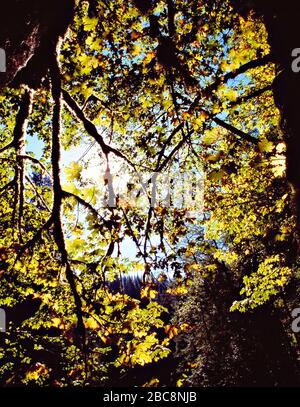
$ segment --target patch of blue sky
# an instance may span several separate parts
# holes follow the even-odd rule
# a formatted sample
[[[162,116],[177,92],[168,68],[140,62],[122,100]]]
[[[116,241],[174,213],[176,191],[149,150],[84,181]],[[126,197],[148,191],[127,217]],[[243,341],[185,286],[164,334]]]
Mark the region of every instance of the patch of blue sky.
[[[45,148],[45,144],[36,134],[34,135],[28,135],[26,141],[26,153],[29,154],[33,154],[34,157],[39,160],[42,158],[44,149]]]

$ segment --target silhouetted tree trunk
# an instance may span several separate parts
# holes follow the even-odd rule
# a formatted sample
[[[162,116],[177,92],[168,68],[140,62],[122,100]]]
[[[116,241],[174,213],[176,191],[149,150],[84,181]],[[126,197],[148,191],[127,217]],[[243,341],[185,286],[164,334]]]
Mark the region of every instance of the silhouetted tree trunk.
[[[73,17],[75,0],[7,0],[1,2],[0,23],[0,47],[6,52],[6,58],[7,68],[5,73],[0,73],[0,88],[5,86],[14,81],[16,86],[23,82],[34,88],[38,87],[49,66],[49,58],[54,52],[60,37],[64,35]]]

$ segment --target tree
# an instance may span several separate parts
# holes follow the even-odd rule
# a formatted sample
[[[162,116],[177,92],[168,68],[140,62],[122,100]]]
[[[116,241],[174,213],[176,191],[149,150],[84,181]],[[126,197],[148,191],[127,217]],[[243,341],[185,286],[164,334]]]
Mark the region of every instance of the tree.
[[[233,5],[241,15],[246,17],[248,13],[254,12],[257,18],[263,19],[268,33],[268,40],[276,67],[276,76],[273,82],[273,90],[275,103],[281,114],[281,126],[287,145],[287,177],[294,189],[294,199],[297,215],[297,227],[299,230],[299,215],[300,211],[299,202],[299,182],[300,178],[299,173],[298,158],[299,154],[298,125],[298,111],[297,106],[299,85],[300,87],[299,76],[292,68],[294,50],[298,49],[298,36],[297,23],[299,15],[298,5],[296,1],[291,0],[286,4],[279,2],[272,2],[267,0],[261,1],[251,1],[242,2],[238,0],[232,0]],[[279,31],[283,34],[278,36]]]
[[[229,174],[224,172],[222,178],[216,179],[215,175],[207,185],[207,217],[204,223],[205,236],[198,234],[190,244],[194,253],[205,251],[206,257],[198,258],[193,267],[197,271],[192,279],[196,281],[190,288],[187,297],[178,302],[173,322],[176,326],[185,326],[185,330],[177,338],[177,355],[181,364],[179,384],[203,386],[274,386],[299,385],[299,374],[297,364],[297,343],[291,334],[291,311],[298,302],[291,290],[300,289],[294,277],[298,268],[298,248],[289,187],[283,173],[279,152],[283,146],[280,142],[276,149],[272,144],[261,143],[260,148],[244,151],[243,158]],[[228,168],[228,158],[224,157],[221,168]],[[209,167],[216,165],[208,162]]]
[[[265,316],[271,310],[270,327],[280,330],[284,344],[280,352],[291,346],[290,367],[296,358],[287,322],[287,311],[273,311],[279,299],[292,303],[294,294],[287,297],[282,291],[297,287],[294,278],[297,267],[296,229],[290,190],[285,178],[285,140],[279,129],[279,115],[274,104],[272,88],[276,72],[265,25],[261,19],[232,6],[230,1],[128,1],[68,1],[54,2],[22,1],[5,6],[0,40],[7,45],[8,71],[1,79],[1,222],[1,272],[0,305],[17,316],[21,306],[29,311],[17,318],[12,316],[9,330],[1,351],[1,375],[3,384],[95,385],[119,382],[121,377],[139,366],[145,367],[171,355],[176,335],[187,329],[186,322],[174,325],[165,314],[179,298],[191,291],[202,297],[208,288],[215,292],[222,286],[221,316],[231,315],[261,307]],[[230,316],[226,335],[211,343],[212,353],[195,355],[215,365],[214,348],[222,355],[222,348],[239,327],[240,316]],[[124,281],[124,275],[140,273],[142,281],[140,299],[129,296],[121,285],[116,291],[113,284]],[[243,349],[243,334],[234,345],[238,350],[237,364],[246,365],[248,346],[254,338],[264,338],[261,353],[269,341],[258,331]],[[280,357],[275,369],[269,356],[266,369],[278,371],[270,382],[276,384],[284,371]],[[240,373],[232,376],[226,359],[227,383],[241,383]],[[31,136],[43,146],[32,152],[26,147]],[[168,309],[161,305],[161,284],[165,284]],[[252,315],[248,316],[243,332],[251,331]],[[135,247],[134,256],[126,255],[129,240]],[[207,309],[207,318],[213,331],[214,319]],[[158,383],[149,370],[148,383]],[[12,5],[18,12],[18,20],[12,18]],[[205,177],[205,205],[201,209]],[[226,383],[213,378],[207,381],[214,384]],[[58,355],[55,364],[51,364],[52,354]],[[258,370],[251,370],[245,381]],[[71,160],[70,153],[81,155]],[[177,310],[179,322],[184,317]],[[207,303],[215,304],[212,296]]]

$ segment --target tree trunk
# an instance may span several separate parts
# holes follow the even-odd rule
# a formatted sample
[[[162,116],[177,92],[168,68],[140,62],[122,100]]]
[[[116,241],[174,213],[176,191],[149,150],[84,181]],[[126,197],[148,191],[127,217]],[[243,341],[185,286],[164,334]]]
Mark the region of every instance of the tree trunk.
[[[0,49],[6,53],[6,72],[0,72],[0,89],[15,81],[16,86],[24,82],[33,88],[39,87],[42,78],[46,73],[49,66],[49,57],[53,54],[60,37],[64,35],[73,17],[75,0],[8,0],[2,1],[0,17]]]

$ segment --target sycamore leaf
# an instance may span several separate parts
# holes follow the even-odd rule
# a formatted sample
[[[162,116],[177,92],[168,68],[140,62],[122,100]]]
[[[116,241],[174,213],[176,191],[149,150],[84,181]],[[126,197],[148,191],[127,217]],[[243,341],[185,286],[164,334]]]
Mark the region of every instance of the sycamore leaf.
[[[98,18],[94,17],[95,18],[90,18],[87,16],[86,15],[83,19],[84,29],[86,31],[91,31],[95,30],[96,27],[98,23]]]

